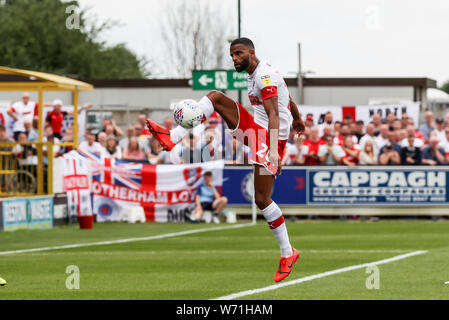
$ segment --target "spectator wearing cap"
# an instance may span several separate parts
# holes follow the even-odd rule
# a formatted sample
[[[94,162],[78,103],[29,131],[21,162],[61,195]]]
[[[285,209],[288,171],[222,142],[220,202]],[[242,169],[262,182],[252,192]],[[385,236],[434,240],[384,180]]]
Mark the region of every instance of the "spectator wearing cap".
[[[435,121],[436,125],[434,131],[440,142],[440,145],[445,145],[447,142],[445,132],[445,125],[444,120],[442,117],[438,117]]]
[[[314,126],[313,116],[314,115],[310,113],[306,115],[305,124],[305,126],[310,128]]]
[[[408,136],[407,137],[407,145],[401,148],[401,151],[400,155],[401,159],[401,164],[404,165],[420,165],[422,160],[421,158],[422,158],[421,148],[417,147],[415,143],[415,137],[413,132],[410,132]]]
[[[47,113],[45,120],[53,129],[53,134],[58,140],[62,139],[62,135],[63,123],[64,117],[69,114],[73,114],[73,111],[68,112],[66,111],[62,111],[63,102],[59,99],[55,99],[51,105],[53,106],[53,110]],[[90,104],[86,104],[77,110],[79,112],[90,108],[93,106]],[[49,104],[44,104],[47,105]]]
[[[437,137],[434,136],[429,139],[429,144],[424,147],[422,151],[422,163],[428,165],[440,165],[445,163],[444,150],[443,148],[439,146],[439,142]]]
[[[435,129],[434,119],[434,115],[432,111],[427,111],[425,114],[425,123],[424,123],[419,127],[419,131],[423,134],[425,140],[428,140],[429,138],[429,133]]]

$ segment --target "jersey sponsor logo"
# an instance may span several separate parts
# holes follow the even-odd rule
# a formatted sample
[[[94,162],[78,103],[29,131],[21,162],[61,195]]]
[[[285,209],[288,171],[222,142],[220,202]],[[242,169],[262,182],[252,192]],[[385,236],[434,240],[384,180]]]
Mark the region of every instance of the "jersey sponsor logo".
[[[261,77],[263,84],[269,86],[267,85],[271,85],[271,80],[270,75],[265,75]]]

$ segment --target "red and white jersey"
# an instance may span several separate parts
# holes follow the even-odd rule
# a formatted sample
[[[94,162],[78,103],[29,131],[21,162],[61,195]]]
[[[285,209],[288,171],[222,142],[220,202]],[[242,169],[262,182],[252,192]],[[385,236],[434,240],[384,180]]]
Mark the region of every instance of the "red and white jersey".
[[[254,121],[268,131],[268,117],[263,105],[263,101],[271,97],[276,96],[278,97],[279,129],[279,140],[287,140],[292,122],[292,117],[289,108],[289,92],[284,79],[274,68],[265,62],[260,61],[253,73],[248,76],[248,93],[250,102],[254,109]]]
[[[14,132],[25,132],[24,121],[28,120],[32,122],[34,116],[37,115],[37,111],[38,103],[37,103],[33,101],[29,101],[26,105],[21,101],[17,101],[19,102],[14,103],[11,108],[12,112],[18,117],[18,120],[14,122],[13,129]]]

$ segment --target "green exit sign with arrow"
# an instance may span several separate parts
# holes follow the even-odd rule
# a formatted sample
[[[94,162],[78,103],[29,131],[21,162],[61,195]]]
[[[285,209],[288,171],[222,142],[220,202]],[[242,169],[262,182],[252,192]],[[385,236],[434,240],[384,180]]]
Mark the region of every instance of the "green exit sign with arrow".
[[[193,90],[244,90],[248,88],[247,79],[247,73],[245,72],[240,73],[234,70],[194,70],[192,73],[192,86]]]

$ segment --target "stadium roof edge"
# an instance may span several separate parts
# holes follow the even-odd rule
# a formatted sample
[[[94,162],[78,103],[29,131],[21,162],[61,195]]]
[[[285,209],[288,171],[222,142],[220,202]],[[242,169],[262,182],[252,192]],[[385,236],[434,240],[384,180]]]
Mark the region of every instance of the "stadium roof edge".
[[[71,91],[75,90],[84,91],[89,91],[95,89],[91,84],[70,78],[53,74],[35,71],[12,68],[8,67],[0,66],[0,90],[26,90],[28,91],[40,89],[50,91],[54,90]]]
[[[408,86],[424,88],[437,88],[437,81],[429,78],[304,78],[304,86],[308,87],[319,86],[404,86]],[[86,81],[98,88],[140,88],[157,87],[161,88],[166,87],[191,87],[189,83],[190,79],[90,79]],[[292,86],[297,86],[297,78],[286,78],[287,85]]]

